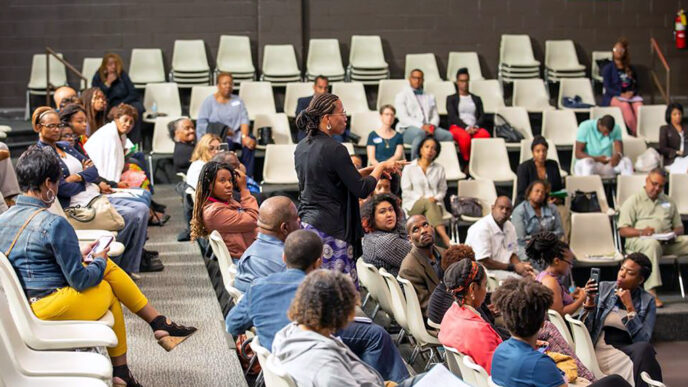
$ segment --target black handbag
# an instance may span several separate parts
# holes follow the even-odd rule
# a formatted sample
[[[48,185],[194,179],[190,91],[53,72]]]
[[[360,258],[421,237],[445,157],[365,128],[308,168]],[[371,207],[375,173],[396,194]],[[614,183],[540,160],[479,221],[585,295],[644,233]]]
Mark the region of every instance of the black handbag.
[[[216,122],[208,122],[206,133],[210,134],[214,134],[220,137],[224,143],[229,134],[227,133],[232,132],[232,129],[226,125],[222,123]]]
[[[599,202],[598,197],[596,192],[584,192],[577,189],[571,199],[571,211],[574,212],[580,213],[601,212],[601,208]]]
[[[508,143],[518,143],[525,138],[521,133],[517,130],[502,116],[498,114],[494,114],[503,122],[501,125],[495,125],[494,130],[494,136],[502,138]]]
[[[459,218],[463,215],[471,217],[481,217],[483,212],[482,205],[478,199],[470,197],[459,197],[456,195],[451,195],[450,200],[451,212],[455,217]]]
[[[258,145],[265,146],[269,144],[274,144],[274,140],[272,136],[272,127],[262,127],[258,129]]]

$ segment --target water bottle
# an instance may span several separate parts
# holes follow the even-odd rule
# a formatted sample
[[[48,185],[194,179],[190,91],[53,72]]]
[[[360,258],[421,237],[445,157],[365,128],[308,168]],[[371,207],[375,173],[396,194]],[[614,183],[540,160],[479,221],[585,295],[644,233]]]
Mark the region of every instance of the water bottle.
[[[154,101],[151,107],[151,114],[152,118],[155,118],[157,115],[157,103],[155,102]]]

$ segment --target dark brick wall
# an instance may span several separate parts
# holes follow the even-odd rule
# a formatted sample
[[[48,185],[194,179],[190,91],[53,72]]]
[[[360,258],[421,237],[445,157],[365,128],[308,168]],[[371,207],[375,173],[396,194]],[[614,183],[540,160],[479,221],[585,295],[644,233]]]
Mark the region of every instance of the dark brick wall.
[[[174,39],[205,39],[210,65],[213,66],[220,34],[242,34],[251,37],[255,65],[260,68],[260,47],[265,44],[293,43],[303,64],[308,38],[338,38],[346,64],[351,34],[378,34],[382,36],[385,53],[395,78],[403,75],[405,53],[433,52],[437,55],[441,75],[445,74],[448,51],[478,51],[486,77],[496,77],[500,34],[505,33],[527,33],[531,35],[536,58],[544,62],[544,44],[547,39],[572,39],[576,42],[580,60],[589,67],[591,51],[610,49],[617,36],[624,35],[630,39],[632,59],[644,75],[640,85],[646,92],[651,90],[647,70],[650,65],[649,40],[653,35],[665,51],[674,75],[672,85],[673,94],[685,95],[688,88],[688,77],[678,77],[688,71],[688,50],[680,52],[674,48],[671,31],[674,15],[682,0],[318,0],[111,0],[107,2],[84,0],[4,0],[0,20],[0,107],[23,107],[25,89],[29,75],[32,54],[40,52],[46,44],[65,54],[65,58],[80,68],[84,57],[100,56],[107,51],[118,52],[128,64],[131,47],[159,47],[163,49],[166,65],[170,63]]]

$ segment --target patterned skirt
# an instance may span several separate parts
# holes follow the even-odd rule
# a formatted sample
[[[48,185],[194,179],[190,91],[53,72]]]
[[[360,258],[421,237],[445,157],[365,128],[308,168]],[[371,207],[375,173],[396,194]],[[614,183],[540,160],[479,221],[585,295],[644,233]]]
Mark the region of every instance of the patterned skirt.
[[[302,223],[302,228],[314,232],[320,236],[323,241],[323,252],[321,268],[338,271],[350,275],[357,289],[359,289],[358,279],[355,260],[353,256],[353,246],[347,242],[333,237],[325,233],[306,223]]]

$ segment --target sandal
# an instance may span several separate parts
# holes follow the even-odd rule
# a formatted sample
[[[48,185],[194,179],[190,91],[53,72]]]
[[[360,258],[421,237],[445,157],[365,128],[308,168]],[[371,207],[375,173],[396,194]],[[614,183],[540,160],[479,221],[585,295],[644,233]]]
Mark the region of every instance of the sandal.
[[[161,315],[152,320],[150,324],[154,332],[155,337],[158,341],[158,344],[162,346],[165,350],[169,352],[197,331],[197,328],[193,327],[187,327],[180,325],[168,320],[165,316]]]

